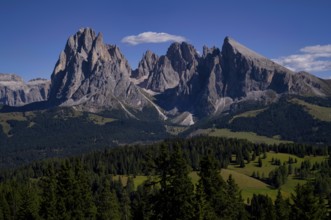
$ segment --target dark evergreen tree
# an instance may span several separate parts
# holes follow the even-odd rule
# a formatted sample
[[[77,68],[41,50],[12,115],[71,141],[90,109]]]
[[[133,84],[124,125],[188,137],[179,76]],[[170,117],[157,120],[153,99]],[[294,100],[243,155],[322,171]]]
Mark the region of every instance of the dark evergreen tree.
[[[189,172],[189,169],[186,162],[183,157],[183,154],[179,146],[176,143],[173,148],[173,152],[169,158],[167,151],[164,146],[160,156],[157,160],[158,170],[163,170],[160,174],[160,183],[161,187],[159,192],[157,198],[155,209],[156,219],[193,219],[195,214],[194,209],[194,187],[191,180],[188,176]]]
[[[75,187],[75,181],[74,172],[70,163],[69,160],[65,160],[61,165],[61,167],[57,176],[57,203],[58,219],[67,220],[75,219],[79,218],[83,218],[83,215],[81,213],[77,217],[78,212],[76,212],[77,208],[75,195],[74,191],[77,190],[73,187]],[[83,210],[79,210],[80,212]]]
[[[132,219],[135,220],[147,220],[151,218],[153,209],[153,205],[154,203],[153,198],[155,198],[155,194],[156,190],[154,185],[152,183],[153,181],[150,176],[143,184],[137,187],[137,191],[133,193],[133,199],[131,207],[132,207]]]
[[[23,186],[21,193],[22,194],[21,199],[22,197],[21,202],[18,212],[18,219],[21,220],[33,220],[40,219],[40,217],[38,213],[39,209],[39,199],[35,189],[29,184],[28,186]]]
[[[111,191],[109,178],[104,178],[102,191],[101,191],[97,204],[97,219],[100,220],[119,220],[121,219],[120,210],[119,204],[116,196],[114,192]]]
[[[196,195],[195,193],[196,199],[196,219],[199,220],[211,220],[218,219],[218,218],[214,209],[208,199],[206,193],[205,193],[202,185],[200,184],[198,184],[196,188]]]
[[[132,176],[129,176],[127,180],[127,183],[125,188],[129,195],[131,195],[134,191],[135,190],[134,181]]]
[[[198,187],[202,188],[206,199],[210,206],[213,210],[218,218],[222,218],[226,217],[228,205],[227,196],[227,187],[226,183],[222,178],[220,174],[220,170],[215,159],[210,156],[205,156],[200,163],[200,171],[199,173],[200,179],[198,183]]]
[[[250,214],[252,219],[263,220],[274,220],[276,219],[274,207],[273,203],[270,197],[266,195],[260,195],[253,194],[253,196],[251,200],[251,204],[249,210],[250,210]]]
[[[128,192],[125,190],[123,190],[120,199],[121,215],[121,219],[124,220],[130,220],[132,216],[131,213],[131,201]]]
[[[278,190],[278,193],[275,202],[275,206],[276,220],[286,220],[290,219],[290,205],[289,200],[284,200],[283,198],[280,190]]]
[[[258,167],[262,167],[263,166],[261,157],[259,157],[258,162]]]
[[[6,198],[5,197],[4,192],[0,190],[0,219],[2,220],[11,219],[10,210],[10,208]]]
[[[296,220],[320,220],[325,219],[327,218],[326,207],[323,200],[322,201],[317,197],[314,196],[312,187],[309,183],[304,185],[297,185],[295,190],[295,194],[296,195],[292,194],[292,198],[293,202],[291,214],[291,219]]]
[[[82,163],[80,159],[78,159],[74,161],[74,171],[75,179],[73,183],[74,184],[74,188],[73,195],[75,199],[76,212],[75,216],[79,216],[82,215],[84,219],[91,219],[89,220],[95,219],[97,210],[96,206],[95,206],[91,192],[91,186],[89,178],[86,172],[83,167]]]
[[[241,193],[238,186],[233,179],[231,173],[227,181],[227,190],[228,206],[226,210],[225,217],[231,219],[247,219],[247,215],[241,194]]]
[[[40,215],[43,219],[48,220],[53,220],[57,219],[57,211],[56,207],[57,201],[56,189],[57,189],[56,177],[54,168],[55,167],[50,164],[47,168],[45,174],[45,176],[41,178],[40,183],[41,193],[42,191],[41,198]]]

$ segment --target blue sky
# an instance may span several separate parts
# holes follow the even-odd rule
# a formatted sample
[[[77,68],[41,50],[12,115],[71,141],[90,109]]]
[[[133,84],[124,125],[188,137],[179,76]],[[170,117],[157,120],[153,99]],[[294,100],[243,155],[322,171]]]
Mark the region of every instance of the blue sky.
[[[160,55],[165,54],[171,42],[153,43],[141,43],[150,40],[170,39],[179,40],[184,39],[195,46],[198,51],[202,50],[203,45],[221,47],[225,36],[230,36],[250,48],[265,56],[296,70],[307,70],[320,77],[331,78],[331,0],[237,0],[232,1],[214,0],[195,1],[191,0],[169,0],[165,1],[149,0],[115,0],[111,1],[93,0],[59,0],[55,1],[35,0],[0,0],[0,73],[15,73],[21,76],[26,80],[37,77],[49,78],[61,51],[64,47],[68,37],[76,32],[82,27],[91,27],[97,32],[102,32],[106,43],[118,45],[133,69],[136,67],[144,52],[149,49]],[[134,45],[124,37],[142,35],[138,44]],[[156,34],[144,34],[144,32],[155,32]],[[134,36],[128,39],[138,40]]]

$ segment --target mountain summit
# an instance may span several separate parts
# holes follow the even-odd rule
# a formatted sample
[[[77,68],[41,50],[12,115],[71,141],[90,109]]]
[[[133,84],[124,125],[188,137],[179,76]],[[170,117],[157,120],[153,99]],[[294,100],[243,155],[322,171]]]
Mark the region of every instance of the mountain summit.
[[[85,28],[79,30],[75,35],[71,36],[68,40],[64,50],[61,53],[51,77],[51,86],[49,100],[53,103],[59,104],[63,106],[76,106],[80,107],[84,110],[91,111],[97,111],[108,108],[124,108],[129,107],[141,109],[148,103],[144,95],[142,95],[138,87],[133,84],[130,79],[131,69],[127,61],[117,46],[104,44],[102,33],[96,34],[91,28]]]

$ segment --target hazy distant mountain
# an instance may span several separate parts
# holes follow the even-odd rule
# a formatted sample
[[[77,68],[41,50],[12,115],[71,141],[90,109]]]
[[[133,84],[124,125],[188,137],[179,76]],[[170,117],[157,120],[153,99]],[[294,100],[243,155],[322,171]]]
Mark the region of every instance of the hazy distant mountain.
[[[22,78],[14,74],[0,74],[0,104],[12,106],[22,106],[30,103],[42,101],[47,100],[50,87],[50,81],[45,79],[38,79],[30,80],[29,82],[25,83]]]

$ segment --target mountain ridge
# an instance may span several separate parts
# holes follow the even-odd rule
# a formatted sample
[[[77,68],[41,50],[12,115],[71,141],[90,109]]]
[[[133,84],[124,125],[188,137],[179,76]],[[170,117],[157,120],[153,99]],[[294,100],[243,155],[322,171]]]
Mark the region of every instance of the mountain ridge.
[[[132,70],[128,62],[117,46],[104,43],[102,33],[97,34],[90,28],[81,28],[78,32],[69,37],[64,49],[60,54],[44,96],[35,101],[46,101],[48,106],[55,106],[74,107],[82,111],[95,112],[114,109],[120,109],[131,117],[135,117],[134,111],[141,111],[147,107],[156,109],[164,120],[168,118],[184,118],[179,115],[192,115],[197,120],[227,111],[234,104],[244,101],[262,101],[266,103],[275,102],[281,95],[288,94],[318,96],[322,97],[331,95],[331,86],[327,81],[304,72],[296,73],[255,52],[229,37],[225,37],[221,49],[204,47],[202,56],[198,53],[194,46],[186,42],[172,43],[169,47],[165,55],[158,56],[150,50],[145,52],[136,69]],[[0,103],[14,106],[18,106],[35,102],[34,99],[26,102],[4,101]],[[4,91],[0,97],[4,97]],[[192,124],[191,119],[188,124]]]

